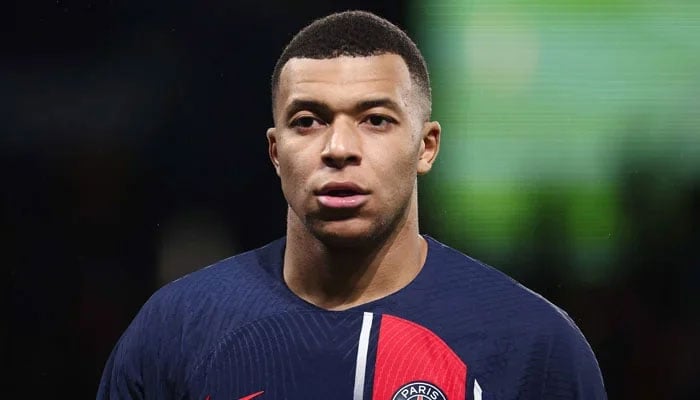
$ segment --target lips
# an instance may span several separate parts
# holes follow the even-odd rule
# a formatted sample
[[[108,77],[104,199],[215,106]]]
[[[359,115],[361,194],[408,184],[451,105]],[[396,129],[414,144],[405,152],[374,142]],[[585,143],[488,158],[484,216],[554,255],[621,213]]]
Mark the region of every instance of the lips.
[[[360,186],[352,182],[330,182],[322,186],[320,190],[316,191],[315,195],[326,195],[343,197],[348,196],[360,194],[367,194],[367,190],[364,189]]]
[[[341,209],[354,208],[362,206],[368,199],[369,192],[360,186],[352,182],[331,182],[322,186],[320,190],[316,191],[315,194],[321,206],[328,208]]]

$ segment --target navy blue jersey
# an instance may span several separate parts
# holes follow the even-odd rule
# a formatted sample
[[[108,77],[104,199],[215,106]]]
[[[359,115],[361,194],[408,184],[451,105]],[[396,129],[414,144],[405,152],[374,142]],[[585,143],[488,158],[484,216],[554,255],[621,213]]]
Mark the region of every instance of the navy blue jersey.
[[[495,269],[425,236],[428,243],[427,259],[420,273],[408,286],[384,298],[343,311],[326,311],[295,296],[283,282],[282,267],[285,238],[262,247],[224,260],[165,285],[148,300],[118,342],[108,360],[99,388],[97,399],[194,399],[198,400],[283,399],[413,400],[472,399],[606,399],[598,363],[584,336],[565,312]]]

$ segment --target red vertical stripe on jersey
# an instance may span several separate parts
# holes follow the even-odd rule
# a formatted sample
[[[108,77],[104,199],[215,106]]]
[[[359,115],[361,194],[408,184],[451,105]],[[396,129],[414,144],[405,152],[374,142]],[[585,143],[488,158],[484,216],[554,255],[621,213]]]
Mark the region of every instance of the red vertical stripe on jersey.
[[[391,400],[396,391],[404,385],[414,381],[424,381],[435,385],[444,393],[448,400],[458,400],[465,399],[467,376],[467,367],[457,355],[448,347],[446,343],[431,331],[415,323],[385,314],[381,319],[375,369],[372,400]]]

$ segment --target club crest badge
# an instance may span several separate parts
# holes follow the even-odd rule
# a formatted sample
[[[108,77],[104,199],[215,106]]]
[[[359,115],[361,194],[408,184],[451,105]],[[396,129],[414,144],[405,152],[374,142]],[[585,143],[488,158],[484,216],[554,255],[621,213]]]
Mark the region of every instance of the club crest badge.
[[[414,381],[403,386],[396,392],[392,398],[392,400],[447,400],[447,398],[441,390],[434,385],[427,382],[419,381]]]

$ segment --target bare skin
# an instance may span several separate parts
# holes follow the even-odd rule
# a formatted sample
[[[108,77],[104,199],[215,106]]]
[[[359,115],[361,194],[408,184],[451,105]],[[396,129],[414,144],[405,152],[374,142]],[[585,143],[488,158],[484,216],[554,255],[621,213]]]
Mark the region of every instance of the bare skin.
[[[427,256],[427,244],[418,231],[417,176],[429,172],[439,149],[440,127],[438,122],[424,122],[425,105],[403,59],[399,55],[385,54],[371,57],[342,57],[320,60],[295,58],[288,61],[281,72],[278,94],[274,105],[275,126],[267,131],[269,155],[281,182],[283,192],[288,203],[287,234],[283,273],[285,282],[292,291],[304,300],[328,310],[343,310],[382,298],[408,285],[421,270]]]

